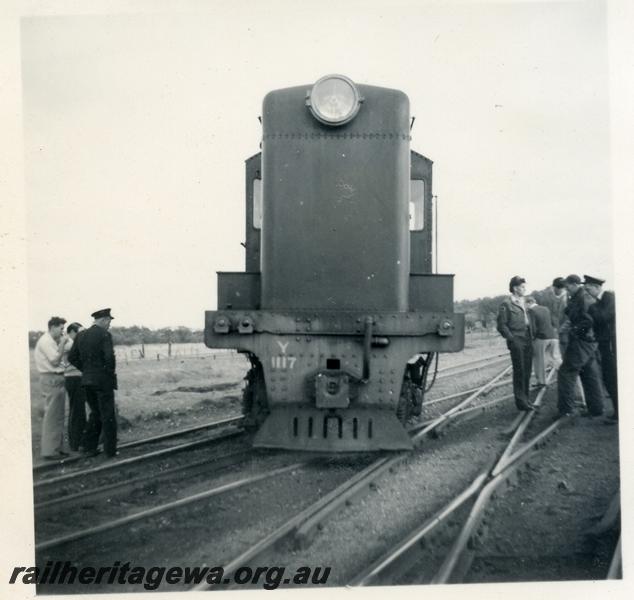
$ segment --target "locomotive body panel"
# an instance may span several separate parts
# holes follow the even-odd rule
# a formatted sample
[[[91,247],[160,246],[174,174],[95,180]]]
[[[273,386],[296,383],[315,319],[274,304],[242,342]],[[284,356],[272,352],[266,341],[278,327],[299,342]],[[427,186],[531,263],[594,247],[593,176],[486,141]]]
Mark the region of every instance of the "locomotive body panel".
[[[262,309],[352,309],[362,304],[370,310],[407,310],[409,265],[408,212],[410,160],[408,123],[409,111],[407,97],[399,92],[366,86],[358,86],[364,98],[362,109],[353,121],[334,130],[313,119],[305,107],[306,87],[292,88],[268,94],[264,102],[262,175],[263,195],[262,260]]]
[[[218,310],[205,312],[205,344],[211,348],[232,348],[246,354],[251,364],[242,398],[247,422],[258,429],[254,446],[325,451],[409,450],[412,443],[403,425],[411,414],[420,414],[428,370],[436,353],[460,351],[464,345],[464,316],[453,312],[453,276],[432,274],[432,160],[409,150],[409,101],[403,92],[371,86],[356,86],[342,75],[323,78],[314,85],[271,91],[264,100],[262,152],[246,160],[246,271],[218,273]]]

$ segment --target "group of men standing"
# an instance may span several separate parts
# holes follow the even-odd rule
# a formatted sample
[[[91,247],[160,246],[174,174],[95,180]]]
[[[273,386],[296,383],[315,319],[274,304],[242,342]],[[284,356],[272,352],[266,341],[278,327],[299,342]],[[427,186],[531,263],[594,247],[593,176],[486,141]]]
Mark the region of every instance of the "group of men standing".
[[[538,387],[546,386],[546,369],[549,364],[558,369],[558,408],[560,415],[574,414],[579,396],[584,398],[588,416],[603,415],[606,390],[612,401],[614,412],[606,422],[611,423],[618,421],[618,403],[615,304],[615,293],[603,290],[604,280],[586,275],[583,282],[579,276],[573,274],[565,278],[557,277],[541,299],[541,305],[532,297],[526,297],[526,280],[519,276],[514,276],[509,283],[510,296],[501,303],[498,313],[498,331],[505,338],[510,351],[513,368],[513,383],[516,405],[519,410],[534,410],[530,397],[530,377],[534,367]]]
[[[45,403],[45,411],[42,425],[41,454],[44,459],[62,459],[69,455],[64,450],[65,398],[68,393],[69,403],[68,436],[70,450],[75,451],[82,449],[86,455],[97,455],[99,440],[103,437],[104,452],[109,458],[117,454],[117,428],[114,393],[117,388],[116,365],[112,337],[108,330],[113,319],[110,308],[93,312],[94,324],[85,330],[79,322],[69,324],[64,335],[66,320],[60,317],[52,317],[48,323],[48,331],[41,336],[36,345],[34,353],[35,364],[40,376],[40,381]],[[85,404],[89,407],[90,412],[87,420]]]

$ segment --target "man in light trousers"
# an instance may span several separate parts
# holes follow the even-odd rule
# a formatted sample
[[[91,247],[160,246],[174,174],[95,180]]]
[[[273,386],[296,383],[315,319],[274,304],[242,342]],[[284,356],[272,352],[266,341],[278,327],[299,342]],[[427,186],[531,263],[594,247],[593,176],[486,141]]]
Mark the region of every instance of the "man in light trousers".
[[[538,305],[534,297],[529,297],[525,300],[531,321],[534,339],[533,340],[533,365],[537,386],[542,387],[546,385],[546,369],[551,366],[557,369],[561,365],[562,359],[559,350],[559,344],[558,333],[554,327],[550,312],[547,307]]]
[[[63,451],[63,444],[66,392],[65,388],[64,369],[62,359],[67,338],[63,332],[66,320],[59,317],[52,317],[48,323],[48,331],[39,338],[34,351],[34,359],[36,368],[40,375],[41,388],[45,401],[45,412],[42,424],[41,447],[41,456],[46,459],[61,459],[69,455]]]

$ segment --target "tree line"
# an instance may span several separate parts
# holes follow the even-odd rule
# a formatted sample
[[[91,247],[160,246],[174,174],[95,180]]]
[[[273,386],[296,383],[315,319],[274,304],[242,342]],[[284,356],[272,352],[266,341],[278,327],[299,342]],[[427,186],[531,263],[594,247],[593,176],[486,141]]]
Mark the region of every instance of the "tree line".
[[[203,331],[184,327],[152,329],[135,325],[130,327],[110,327],[115,344],[120,345],[131,345],[161,343],[203,343]],[[454,302],[454,312],[465,314],[465,324],[468,331],[495,328],[498,309],[499,305],[508,294],[504,294],[491,297],[484,297],[471,300],[462,300]],[[44,331],[29,331],[29,347],[33,348]],[[536,298],[537,302],[541,304],[541,297],[548,288],[542,290],[534,291],[530,294]]]
[[[504,294],[491,297],[484,297],[471,300],[463,300],[454,302],[454,312],[465,314],[465,324],[467,331],[492,329],[496,327],[498,309],[501,303],[510,294]],[[549,288],[548,287],[542,290],[535,290],[528,295],[533,296],[536,300],[538,304],[542,304],[542,298]]]
[[[118,345],[131,345],[161,343],[203,343],[203,331],[180,326],[175,328],[168,328],[152,329],[145,327],[140,327],[135,325],[130,327],[111,327],[110,331],[113,337],[114,343]],[[29,347],[33,348],[44,331],[28,331]]]

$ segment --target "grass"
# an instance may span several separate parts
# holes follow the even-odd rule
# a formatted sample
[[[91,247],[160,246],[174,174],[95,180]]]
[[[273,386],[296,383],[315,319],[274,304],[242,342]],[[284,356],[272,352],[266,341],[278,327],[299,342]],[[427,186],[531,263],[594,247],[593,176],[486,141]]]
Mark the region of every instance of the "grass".
[[[213,355],[205,355],[156,360],[152,358],[124,361],[120,361],[117,368],[118,386],[116,397],[122,439],[136,438],[163,430],[188,426],[200,421],[220,418],[239,413],[243,379],[248,369],[248,361],[241,355],[234,353],[220,353]],[[440,366],[446,366],[505,349],[500,336],[479,334],[467,337],[464,352],[440,356]],[[31,351],[31,386],[32,428],[35,450],[39,443],[44,403]]]

